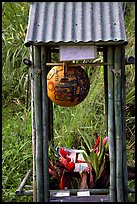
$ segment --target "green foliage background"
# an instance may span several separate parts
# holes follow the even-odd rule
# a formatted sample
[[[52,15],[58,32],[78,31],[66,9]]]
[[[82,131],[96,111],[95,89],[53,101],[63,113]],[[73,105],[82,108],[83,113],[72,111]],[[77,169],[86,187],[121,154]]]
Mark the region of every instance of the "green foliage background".
[[[32,196],[24,197],[26,196],[15,196],[15,191],[29,169],[32,169],[32,153],[31,130],[31,119],[30,98],[29,101],[29,109],[25,110],[25,98],[26,74],[29,74],[29,70],[23,63],[23,58],[29,58],[29,49],[24,46],[24,41],[26,33],[28,22],[29,8],[30,2],[2,2],[2,188],[2,198],[3,202],[32,202]],[[75,107],[67,108],[61,107],[54,105],[54,138],[55,146],[58,145],[66,147],[83,148],[84,142],[92,146],[95,140],[94,135],[96,131],[100,135],[105,136],[104,98],[103,68],[101,67],[93,71],[89,68],[88,72],[91,82],[90,92],[87,97],[82,103]],[[135,163],[135,69],[134,65],[126,65],[126,106],[127,114],[126,118],[127,126],[127,150],[128,164],[134,167]],[[128,41],[129,42],[126,48],[126,56],[135,55],[135,2],[124,2],[125,16],[125,22]],[[32,175],[28,180],[25,187],[27,189],[32,189]],[[134,187],[134,181],[129,181],[129,187]],[[129,197],[132,202],[135,199],[132,193]],[[54,60],[57,56],[53,56]],[[91,76],[90,75],[93,72]]]

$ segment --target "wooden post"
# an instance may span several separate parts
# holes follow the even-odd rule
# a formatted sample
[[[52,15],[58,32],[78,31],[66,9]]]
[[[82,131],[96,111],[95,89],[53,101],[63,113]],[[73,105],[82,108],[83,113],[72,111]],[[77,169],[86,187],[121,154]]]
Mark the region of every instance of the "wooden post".
[[[36,177],[37,195],[37,202],[42,202],[44,201],[43,190],[43,138],[42,119],[42,103],[41,78],[41,51],[39,46],[35,46],[34,49],[34,74],[33,72],[34,80],[34,104],[35,118],[36,136]]]
[[[109,147],[110,165],[110,202],[116,202],[116,185],[115,181],[116,175],[116,168],[115,155],[115,134],[114,129],[115,131],[114,122],[114,82],[113,71],[112,73],[113,66],[110,66],[109,64],[108,69],[108,139]],[[108,63],[113,64],[113,49],[112,47],[108,47],[108,56],[107,54]]]
[[[120,46],[116,46],[114,52],[114,89],[114,93],[115,111],[115,124],[116,142],[116,180],[117,196],[117,200],[118,202],[122,202],[124,201],[123,192],[123,187],[122,170],[122,165],[123,161],[122,154],[122,123],[121,106],[121,69],[121,48]]]

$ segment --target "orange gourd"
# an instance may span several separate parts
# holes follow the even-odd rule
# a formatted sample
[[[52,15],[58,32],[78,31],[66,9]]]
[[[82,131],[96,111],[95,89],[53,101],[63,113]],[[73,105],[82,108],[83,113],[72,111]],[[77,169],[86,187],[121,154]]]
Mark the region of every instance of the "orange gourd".
[[[79,66],[75,67],[69,66],[68,65],[67,70],[64,75],[64,70],[63,66],[54,66],[49,72],[47,76],[47,93],[49,98],[55,103],[61,106],[69,107],[70,106],[74,106],[82,102],[86,97],[89,91],[90,85],[89,79],[87,74],[83,68]]]

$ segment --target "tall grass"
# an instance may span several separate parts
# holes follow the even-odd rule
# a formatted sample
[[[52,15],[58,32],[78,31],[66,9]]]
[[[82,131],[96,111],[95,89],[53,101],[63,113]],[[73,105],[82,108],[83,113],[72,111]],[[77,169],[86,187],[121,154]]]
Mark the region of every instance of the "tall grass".
[[[29,72],[28,71],[26,67],[22,62],[24,58],[25,57],[29,57],[29,53],[28,48],[25,48],[24,43],[26,32],[28,21],[28,19],[29,3],[25,2],[19,2],[21,3],[15,2],[3,2],[2,5],[2,100],[9,102],[13,97],[16,98],[24,98],[24,90],[25,74]]]
[[[31,132],[31,114],[30,110],[26,113],[26,117],[24,119],[24,105],[25,91],[24,87],[25,81],[25,76],[28,71],[26,67],[22,62],[23,58],[29,56],[29,50],[24,46],[24,42],[28,21],[29,3],[25,2],[3,2],[2,5],[2,100],[3,104],[2,117],[2,187],[3,185],[2,194],[2,198],[3,202],[15,202],[32,201],[32,198],[18,197],[15,196],[15,191],[29,169],[32,169],[32,155]],[[30,186],[32,178],[28,182]]]
[[[87,97],[79,105],[72,107],[67,107],[69,108],[59,106],[55,106],[54,109],[54,124],[55,128],[54,137],[55,144],[57,144],[61,146],[66,146],[72,148],[78,148],[82,147],[83,139],[81,135],[85,135],[89,141],[93,144],[95,140],[95,136],[94,133],[98,132],[98,134],[104,134],[105,130],[104,129],[105,125],[104,114],[104,98],[102,94],[104,90],[103,81],[103,76],[102,67],[98,67],[95,72],[93,77],[91,75],[90,82],[90,90]]]
[[[127,139],[127,153],[128,163],[131,165],[135,165],[135,122],[135,65],[126,65],[126,108],[126,119]],[[126,7],[125,12],[125,22],[127,37],[128,41],[128,45],[126,47],[126,56],[135,56],[135,3],[133,2],[125,2]]]
[[[3,110],[2,115],[2,184],[3,188],[2,191],[3,195],[2,198],[3,202],[16,201],[22,201],[24,200],[23,196],[22,198],[18,198],[15,196],[15,192],[17,189],[23,178],[29,169],[32,169],[32,154],[31,133],[31,122],[30,111],[26,113],[26,116],[24,120],[24,114],[20,108],[16,105],[16,108],[15,106],[13,107],[9,107]],[[32,185],[32,179],[29,179],[27,184],[31,187]],[[15,107],[17,112],[14,112]],[[32,201],[31,200],[30,197],[28,200]]]
[[[126,125],[127,145],[127,159],[128,165],[133,166],[135,166],[135,65],[126,65],[125,74],[126,72]],[[124,2],[126,6],[125,11],[125,22],[127,37],[128,41],[128,45],[126,47],[126,51],[125,49],[126,56],[135,56],[135,2]],[[135,181],[133,180],[128,182],[128,187],[131,188],[135,188]],[[128,197],[131,202],[135,202],[135,195],[131,193],[128,196]]]

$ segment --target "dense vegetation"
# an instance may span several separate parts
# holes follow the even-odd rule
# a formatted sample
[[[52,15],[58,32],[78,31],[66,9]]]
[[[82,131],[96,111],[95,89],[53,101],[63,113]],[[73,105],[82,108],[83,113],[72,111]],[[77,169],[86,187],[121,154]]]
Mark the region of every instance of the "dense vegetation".
[[[30,96],[28,102],[28,107],[27,110],[25,104],[26,96],[25,89],[27,81],[26,80],[26,75],[29,74],[29,70],[23,63],[24,58],[29,58],[29,49],[24,46],[24,41],[26,33],[28,21],[29,7],[29,2],[3,2],[2,5],[2,188],[2,200],[5,202],[24,202],[22,201],[31,202],[32,200],[32,196],[25,197],[15,196],[15,191],[29,169],[32,169],[32,153],[31,130],[31,119]],[[76,107],[66,108],[54,105],[54,138],[55,146],[58,145],[66,147],[82,148],[84,137],[84,142],[88,142],[92,145],[95,141],[94,135],[96,132],[100,135],[105,136],[104,98],[103,66],[97,69],[96,68],[90,77],[91,83],[90,91],[86,99]],[[127,65],[126,68],[126,120],[127,124],[126,128],[127,134],[127,156],[129,165],[134,166],[135,164],[135,70],[134,65]],[[134,2],[124,2],[125,16],[125,22],[128,41],[129,42],[126,48],[126,56],[135,55],[135,6]],[[32,177],[27,180],[26,189],[32,189]],[[134,181],[129,181],[129,187],[134,187]],[[134,194],[129,194],[130,201],[134,200]],[[88,74],[90,75],[91,71],[89,68]],[[29,91],[29,97],[30,95],[30,89]]]

